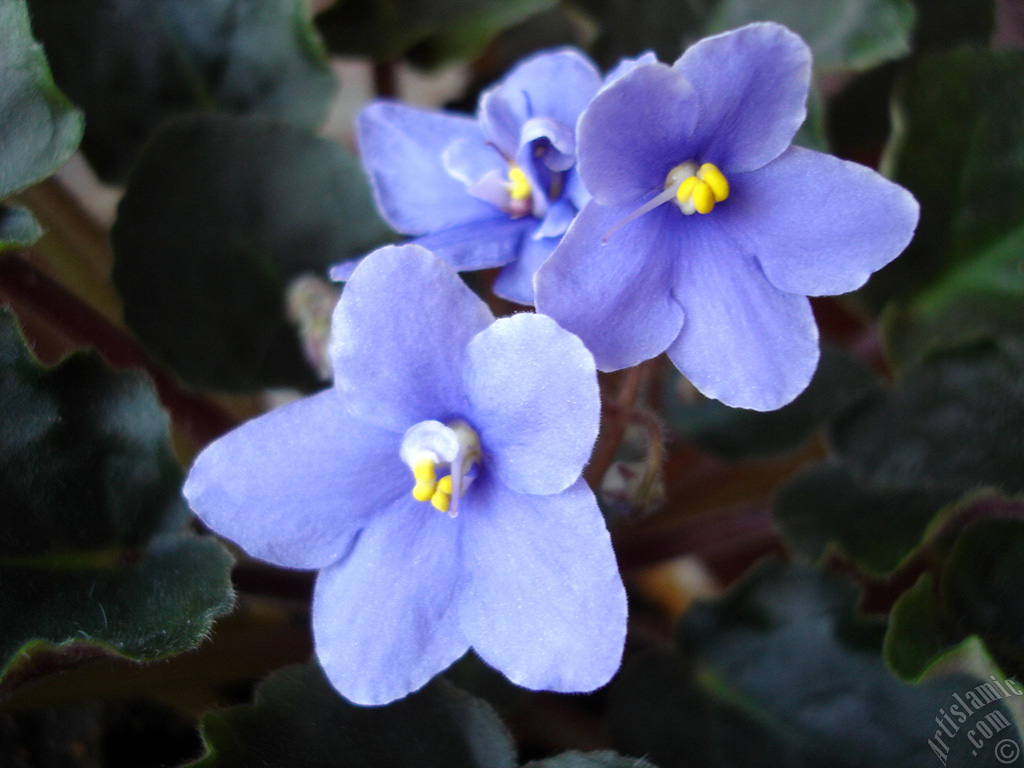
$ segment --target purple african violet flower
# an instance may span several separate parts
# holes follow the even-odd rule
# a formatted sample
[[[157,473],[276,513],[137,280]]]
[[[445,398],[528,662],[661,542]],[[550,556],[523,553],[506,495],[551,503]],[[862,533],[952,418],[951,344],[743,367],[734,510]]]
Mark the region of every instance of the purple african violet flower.
[[[449,267],[417,245],[387,247],[368,256],[352,275],[333,317],[331,355],[336,380],[332,388],[259,417],[209,445],[198,457],[185,484],[186,498],[205,523],[255,556],[285,567],[319,569],[312,609],[316,656],[340,693],[359,704],[383,704],[413,692],[473,647],[484,660],[524,687],[570,692],[591,690],[606,683],[619,665],[624,642],[626,603],[609,536],[593,494],[580,476],[598,434],[599,400],[594,361],[582,343],[547,317],[527,313],[497,320]]]
[[[578,128],[578,172],[594,200],[583,209],[535,280],[537,307],[584,340],[601,370],[614,370],[638,364],[664,351],[702,393],[734,406],[768,411],[788,403],[806,387],[818,363],[818,332],[807,296],[839,294],[854,290],[906,248],[918,221],[918,205],[909,193],[868,168],[789,144],[805,117],[811,67],[810,51],[798,36],[780,25],[759,23],[703,40],[688,49],[673,66],[641,61],[599,93],[581,117]]]
[[[535,56],[515,67],[504,80],[481,95],[476,120],[450,113],[425,111],[393,102],[375,101],[360,113],[357,125],[361,156],[382,215],[399,233],[420,236],[415,242],[428,248],[459,271],[504,266],[493,288],[498,295],[521,304],[533,304],[533,273],[552,251],[580,208],[590,199],[575,173],[575,130],[578,117],[602,84],[594,65],[577,51],[565,50]],[[330,274],[335,280],[346,280],[355,263],[338,264]]]

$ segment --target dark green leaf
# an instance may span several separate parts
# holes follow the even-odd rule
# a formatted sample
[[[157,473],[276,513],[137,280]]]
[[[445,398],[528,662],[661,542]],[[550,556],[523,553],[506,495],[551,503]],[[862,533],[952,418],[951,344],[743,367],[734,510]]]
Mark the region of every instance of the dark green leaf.
[[[992,35],[995,23],[996,0],[914,0],[918,18],[914,33],[914,50],[947,46],[968,41],[981,44],[987,43]]]
[[[175,120],[165,125],[148,145],[130,179],[112,235],[115,252],[114,280],[124,300],[126,321],[150,349],[190,384],[221,389],[251,389],[270,386],[314,387],[317,380],[302,355],[294,328],[285,317],[284,297],[289,281],[304,273],[323,276],[330,264],[362,255],[388,239],[391,233],[376,213],[367,181],[355,160],[339,147],[297,128],[257,118],[205,115]]]
[[[992,751],[996,738],[972,755],[974,747],[965,731],[936,743],[936,719],[955,702],[954,695],[975,689],[979,681],[965,675],[948,676],[912,686],[891,677],[881,658],[881,626],[863,623],[854,618],[855,590],[847,583],[812,570],[771,563],[757,569],[719,602],[696,607],[685,617],[679,628],[680,649],[673,683],[669,666],[663,663],[623,681],[616,710],[621,714],[629,702],[642,703],[652,718],[631,720],[627,734],[612,720],[620,748],[647,755],[662,768],[698,765],[709,768],[751,764],[808,768],[875,768],[883,764],[925,768],[935,765],[939,749],[949,765],[1000,765]],[[1005,729],[1000,737],[1017,737],[1009,711],[1001,701],[972,714],[969,726],[996,712]],[[702,738],[691,738],[692,722],[710,726]],[[679,694],[696,686],[700,695]]]
[[[331,50],[347,55],[366,56],[382,63],[398,59],[413,50],[419,64],[435,65],[449,59],[471,59],[499,32],[555,5],[556,0],[339,0],[317,18],[317,24]]]
[[[0,509],[0,661],[5,668],[21,647],[33,641],[61,644],[74,641],[103,645],[135,658],[151,658],[185,650],[201,642],[215,617],[229,609],[232,599],[229,578],[231,558],[216,541],[189,536],[186,527],[190,515],[180,492],[182,473],[170,449],[167,422],[148,380],[134,372],[112,373],[94,354],[73,355],[54,369],[45,369],[32,359],[9,312],[0,316]]]
[[[922,57],[907,68],[897,84],[894,130],[888,162],[893,178],[913,192],[921,204],[921,221],[914,240],[906,252],[873,278],[861,293],[877,311],[890,297],[908,298],[925,288],[931,293],[915,311],[926,314],[936,300],[948,306],[960,292],[975,293],[981,284],[999,283],[1007,257],[999,250],[1024,228],[1024,144],[1019,140],[1024,128],[1024,51],[965,49]],[[890,346],[899,350],[901,344],[890,341]]]
[[[1024,491],[1024,360],[1024,345],[1006,340],[1001,344],[987,343],[936,355],[906,372],[889,393],[869,397],[845,413],[834,425],[833,442],[845,461],[871,488],[961,492],[988,485],[1012,494]]]
[[[192,764],[192,768],[297,768],[375,767],[414,766],[421,768],[513,768],[516,763],[511,738],[490,706],[441,680],[435,680],[416,693],[385,707],[363,707],[352,705],[333,690],[316,664],[276,672],[258,687],[254,703],[205,715],[201,727],[209,754]]]
[[[719,32],[757,21],[774,21],[784,24],[798,33],[807,41],[813,51],[815,67],[819,70],[866,70],[884,61],[901,57],[909,53],[909,38],[914,22],[914,9],[909,0],[832,0],[828,3],[817,0],[721,0],[712,14],[708,26],[708,32]]]
[[[705,400],[688,406],[680,399],[677,389],[682,377],[673,367],[666,375],[664,416],[672,429],[710,452],[730,460],[788,451],[797,447],[825,422],[857,399],[878,388],[878,379],[865,366],[835,348],[824,346],[819,366],[809,387],[789,405],[772,412],[757,412],[729,407],[717,401]]]
[[[822,557],[830,543],[836,545],[842,553],[870,572],[882,574],[892,571],[920,544],[929,525],[941,510],[956,497],[955,493],[911,489],[895,490],[877,490],[861,485],[847,467],[837,464],[820,464],[805,471],[784,486],[776,497],[773,508],[775,518],[788,544],[807,558],[816,561]]]
[[[587,753],[572,751],[547,759],[528,763],[522,768],[656,768],[645,760],[641,759],[625,757],[609,751],[593,752]]]
[[[0,0],[0,200],[50,175],[58,169],[75,150],[82,136],[83,125],[81,116],[55,86],[43,51],[33,38],[26,6],[24,0]]]
[[[1024,672],[1024,610],[1016,584],[1024,562],[1024,501],[979,499],[966,506],[960,514],[968,519],[973,515],[984,514],[997,516],[978,520],[965,528],[935,574],[924,574],[914,588],[902,596],[894,608],[886,642],[886,656],[893,670],[907,679],[918,679],[937,661],[973,635],[978,637],[1001,668],[1016,676]]]
[[[213,108],[242,114],[261,113],[313,127],[324,118],[335,84],[304,0],[30,0],[34,30],[45,46],[57,81],[70,98],[85,111],[87,120],[83,150],[102,177],[118,181],[126,175],[141,146],[163,120],[180,113]]]
[[[914,586],[900,597],[892,609],[884,647],[886,662],[896,675],[908,681],[917,681],[943,656],[965,638],[964,634],[955,630],[943,613],[934,592],[934,581],[930,574],[925,573]]]
[[[579,4],[594,21],[600,33],[591,51],[601,68],[611,69],[624,57],[633,57],[647,51],[654,51],[661,61],[673,62],[682,54],[687,45],[699,39],[709,14],[718,0],[650,0],[640,3],[629,0],[578,0]]]
[[[30,244],[42,236],[43,231],[40,225],[28,210],[20,207],[0,204],[0,252],[12,248],[21,247]]]

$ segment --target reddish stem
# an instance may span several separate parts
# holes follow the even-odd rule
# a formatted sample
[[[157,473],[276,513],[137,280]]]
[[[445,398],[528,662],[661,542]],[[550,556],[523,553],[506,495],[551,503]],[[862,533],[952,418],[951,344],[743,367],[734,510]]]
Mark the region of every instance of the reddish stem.
[[[226,432],[236,424],[236,420],[205,399],[182,388],[162,369],[150,361],[140,345],[82,301],[16,255],[0,257],[0,301],[12,304],[43,319],[50,328],[56,330],[74,345],[94,348],[115,368],[139,367],[145,370],[154,382],[161,401],[170,412],[175,424],[200,446]]]

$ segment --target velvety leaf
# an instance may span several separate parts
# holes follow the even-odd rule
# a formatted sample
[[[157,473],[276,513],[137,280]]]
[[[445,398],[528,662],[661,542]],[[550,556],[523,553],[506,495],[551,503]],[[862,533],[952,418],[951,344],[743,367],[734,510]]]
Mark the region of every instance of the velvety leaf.
[[[886,343],[888,357],[901,365],[906,365],[936,350],[972,341],[1006,335],[1024,337],[1024,225],[1008,236],[977,252],[971,259],[952,266],[944,276],[906,300],[890,302],[882,316],[882,333]]]
[[[60,167],[78,146],[83,130],[82,116],[55,86],[43,50],[33,38],[25,0],[0,0],[0,200],[50,175]],[[8,239],[5,233],[0,235],[0,240]]]
[[[995,14],[996,0],[915,0],[914,4],[917,11],[917,21],[914,31],[914,50],[947,46],[964,42],[987,43],[991,37],[995,23]]]
[[[0,205],[0,252],[8,249],[20,247],[30,244],[42,236],[43,232],[42,228],[29,211],[18,206]]]
[[[857,399],[879,388],[877,377],[858,361],[833,347],[824,346],[819,366],[808,388],[790,404],[775,411],[758,412],[726,406],[718,401],[706,400],[693,404],[683,403],[677,390],[683,380],[673,366],[666,373],[663,416],[674,431],[720,457],[731,460],[760,455],[784,452],[796,448],[825,422]]]
[[[587,753],[573,751],[564,753],[552,758],[527,763],[523,768],[655,768],[650,763],[642,759],[621,756],[613,752],[607,751],[591,752]]]
[[[999,272],[999,263],[1006,260],[998,250],[1024,227],[1024,147],[1019,138],[1024,128],[1024,51],[963,48],[949,52],[923,56],[906,68],[896,88],[894,131],[886,162],[894,179],[914,193],[921,204],[921,222],[908,250],[871,280],[861,293],[876,310],[890,297],[909,298],[923,289],[937,293],[949,304],[953,294],[976,291],[979,274]],[[892,348],[900,348],[899,342],[889,342]],[[998,275],[988,274],[989,283]]]
[[[33,641],[60,644],[76,641],[107,646],[135,658],[153,658],[188,649],[202,641],[214,618],[231,607],[230,555],[214,541],[187,534],[188,509],[180,493],[182,474],[170,448],[167,422],[148,380],[135,372],[112,373],[94,354],[75,354],[51,370],[37,364],[26,348],[11,314],[0,313],[0,506],[0,668],[6,667],[22,647]]]
[[[774,21],[784,24],[801,35],[811,47],[814,55],[814,64],[817,70],[847,69],[862,70],[870,68],[884,61],[901,57],[909,53],[909,37],[914,24],[914,9],[909,0],[833,0],[827,3],[816,0],[721,0],[712,14],[708,26],[708,32],[720,32],[757,21]]]
[[[937,661],[972,636],[978,637],[1001,668],[1014,675],[1024,674],[1024,611],[1015,584],[1024,562],[1024,501],[1005,500],[996,509],[1000,516],[978,520],[965,528],[934,575],[927,572],[895,605],[886,640],[886,657],[895,672],[908,679],[918,679]],[[974,507],[993,506],[983,500],[974,503]],[[968,517],[973,511],[970,504],[964,512]]]
[[[196,768],[249,768],[257,764],[263,768],[334,768],[338,766],[378,767],[413,766],[420,768],[513,768],[516,764],[511,738],[490,706],[439,679],[404,699],[383,707],[361,707],[350,704],[330,686],[317,665],[285,669],[272,675],[257,688],[254,704],[208,713],[201,723],[208,754],[190,766]]]
[[[219,109],[242,114],[257,113],[282,118],[308,127],[316,126],[323,118],[336,85],[303,0],[30,0],[33,26],[47,52],[57,82],[86,115],[86,129],[82,147],[93,166],[105,179],[120,180],[126,175],[141,146],[162,121],[175,115],[202,109]]]
[[[111,236],[115,251],[114,281],[124,301],[126,321],[149,349],[191,385],[223,389],[250,389],[273,386],[314,387],[317,379],[303,357],[293,325],[285,318],[285,294],[289,282],[303,273],[324,276],[329,265],[364,254],[392,236],[376,213],[367,181],[356,161],[339,147],[295,127],[258,118],[206,115],[178,119],[163,126],[147,147],[131,177]]]
[[[689,0],[683,3],[676,0],[650,0],[640,3],[629,0],[579,0],[579,4],[593,20],[599,33],[591,52],[602,69],[611,69],[624,57],[634,57],[646,51],[654,51],[661,61],[674,62],[688,45],[699,39],[709,14],[718,0]]]
[[[611,724],[618,748],[647,755],[662,768],[697,764],[709,768],[749,764],[811,768],[875,767],[880,765],[933,766],[940,749],[951,765],[1001,765],[992,751],[996,738],[976,752],[966,732],[936,743],[936,718],[954,702],[953,695],[974,689],[979,681],[966,675],[951,675],[911,686],[891,677],[881,658],[881,626],[855,620],[855,589],[837,578],[808,569],[770,563],[755,570],[720,601],[692,609],[680,624],[675,683],[664,663],[628,681],[625,672]],[[1000,737],[1017,737],[1005,705],[995,702],[972,715],[967,727],[995,712],[1008,724]],[[628,728],[614,717],[632,703],[646,708],[651,720],[632,719]],[[712,725],[703,739],[689,739],[690,721]],[[687,678],[704,696],[690,695],[687,709],[680,706]]]
[[[894,570],[921,542],[929,525],[946,505],[956,498],[956,493],[911,489],[879,490],[864,486],[845,466],[835,463],[824,463],[809,468],[782,487],[775,499],[773,507],[775,518],[789,546],[814,562],[821,559],[830,543],[834,545],[845,555],[871,573],[884,574]]]
[[[899,489],[959,492],[990,486],[1012,494],[1024,491],[1024,364],[1024,344],[1007,340],[1000,344],[986,343],[935,355],[906,372],[890,392],[869,397],[847,411],[834,425],[833,442],[845,461],[874,489]]]
[[[935,596],[934,581],[930,574],[923,574],[912,588],[899,597],[891,612],[884,648],[887,663],[894,673],[905,680],[914,681],[921,679],[928,669],[966,637],[962,632],[957,632],[950,624]]]
[[[317,23],[330,50],[346,55],[366,56],[380,62],[387,62],[411,53],[419,64],[435,65],[449,59],[472,59],[497,33],[555,5],[556,0],[339,0],[317,18]]]

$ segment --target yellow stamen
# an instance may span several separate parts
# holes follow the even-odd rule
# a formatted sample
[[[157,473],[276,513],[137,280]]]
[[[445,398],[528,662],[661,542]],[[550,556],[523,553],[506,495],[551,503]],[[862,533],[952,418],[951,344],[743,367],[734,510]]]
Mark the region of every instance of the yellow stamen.
[[[520,201],[529,200],[532,196],[532,189],[529,181],[525,173],[517,165],[512,165],[509,170],[509,179],[510,185],[509,194],[511,199],[515,201]]]
[[[694,163],[684,163],[672,169],[666,180],[666,189],[677,183],[676,194],[676,202],[681,211],[688,215],[695,213],[706,214],[711,212],[716,204],[728,198],[730,189],[728,181],[724,175],[714,164],[705,163],[697,169]],[[678,181],[685,174],[689,174]]]
[[[418,501],[427,501],[434,495],[437,484],[435,463],[433,457],[425,456],[414,461],[413,474],[416,482],[411,494]]]
[[[450,474],[441,478],[437,483],[436,488],[438,492],[445,494],[449,496],[452,494],[453,486],[452,477]]]
[[[715,202],[714,194],[710,186],[702,180],[694,186],[691,197],[697,212],[701,214],[707,214],[714,208]]]
[[[679,202],[685,203],[689,201],[693,193],[694,189],[700,181],[696,176],[690,176],[683,181],[678,188],[676,193],[676,197]]]
[[[430,499],[431,503],[438,511],[446,513],[449,512],[451,503],[451,495],[440,490],[437,490]]]
[[[714,202],[721,202],[728,198],[730,189],[728,181],[722,172],[713,163],[704,163],[698,171],[697,176],[710,187],[714,197]]]

